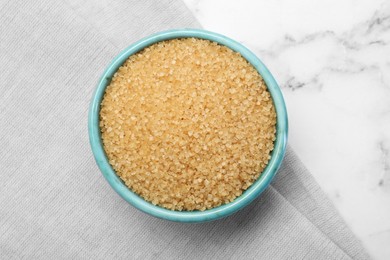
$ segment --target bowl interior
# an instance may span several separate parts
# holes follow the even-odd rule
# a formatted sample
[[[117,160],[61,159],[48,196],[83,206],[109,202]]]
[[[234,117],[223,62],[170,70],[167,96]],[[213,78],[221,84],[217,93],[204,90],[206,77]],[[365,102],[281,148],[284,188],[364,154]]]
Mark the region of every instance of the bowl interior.
[[[125,200],[140,210],[157,217],[173,221],[186,222],[203,222],[213,220],[227,216],[246,206],[262,193],[269,184],[273,178],[281,164],[286,148],[288,127],[287,114],[283,97],[279,87],[272,75],[262,62],[250,51],[245,47],[239,43],[222,35],[203,30],[193,29],[182,29],[162,32],[152,35],[133,44],[120,53],[111,63],[104,72],[93,95],[90,106],[88,124],[89,135],[91,147],[96,161],[103,175],[115,191]],[[177,38],[187,38],[192,37],[214,41],[231,49],[238,52],[254,66],[263,78],[271,95],[276,110],[277,118],[276,130],[277,130],[274,146],[269,163],[260,176],[243,194],[230,203],[211,209],[203,211],[174,211],[163,208],[146,201],[128,188],[117,175],[109,163],[103,147],[99,125],[99,117],[100,105],[107,86],[110,82],[113,75],[128,57],[157,42]]]

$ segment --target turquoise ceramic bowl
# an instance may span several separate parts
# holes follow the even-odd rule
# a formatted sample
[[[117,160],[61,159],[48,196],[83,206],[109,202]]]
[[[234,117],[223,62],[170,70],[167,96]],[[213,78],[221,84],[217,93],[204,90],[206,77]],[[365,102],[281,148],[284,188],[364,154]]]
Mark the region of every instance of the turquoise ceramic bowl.
[[[182,222],[202,222],[214,220],[225,217],[241,209],[250,203],[262,193],[270,183],[280,166],[286,149],[288,126],[287,114],[284,100],[279,87],[272,75],[262,62],[250,51],[245,47],[239,43],[222,35],[203,30],[195,29],[180,29],[161,32],[145,38],[131,45],[119,54],[109,65],[102,76],[93,95],[90,106],[88,125],[90,144],[97,164],[105,178],[116,192],[125,200],[138,209],[153,216],[168,220]],[[128,188],[116,174],[110,165],[106,156],[101,139],[101,135],[99,125],[99,115],[100,105],[106,88],[115,72],[124,62],[128,57],[157,42],[177,38],[187,38],[192,37],[210,40],[226,46],[233,50],[238,52],[252,64],[262,76],[267,85],[275,106],[277,115],[277,129],[275,145],[269,164],[254,184],[241,195],[232,202],[209,210],[201,211],[174,211],[163,208],[146,201]]]

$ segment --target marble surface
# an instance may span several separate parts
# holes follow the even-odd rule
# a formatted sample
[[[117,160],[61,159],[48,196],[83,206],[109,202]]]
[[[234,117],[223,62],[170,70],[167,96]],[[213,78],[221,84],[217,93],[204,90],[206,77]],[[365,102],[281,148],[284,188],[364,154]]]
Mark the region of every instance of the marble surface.
[[[229,0],[184,0],[205,29],[221,33],[241,42],[257,54],[269,68],[279,83],[286,99],[290,122],[289,142],[335,205],[348,224],[361,240],[374,259],[390,259],[390,0],[350,0],[288,1],[284,0],[270,1],[243,0],[239,1]]]

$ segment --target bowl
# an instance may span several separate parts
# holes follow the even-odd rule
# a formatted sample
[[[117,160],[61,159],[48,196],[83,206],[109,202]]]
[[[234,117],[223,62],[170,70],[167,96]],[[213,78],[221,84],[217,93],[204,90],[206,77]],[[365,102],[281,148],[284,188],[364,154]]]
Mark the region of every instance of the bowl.
[[[140,40],[134,43],[121,52],[108,66],[101,77],[92,98],[89,111],[88,126],[90,144],[97,164],[105,178],[114,190],[126,201],[138,209],[146,213],[159,218],[173,221],[190,223],[211,221],[225,217],[234,213],[251,203],[256,198],[266,189],[277,172],[282,162],[286,150],[288,127],[288,122],[285,104],[282,94],[278,85],[272,75],[263,63],[249,50],[239,43],[225,36],[208,31],[196,29],[177,29],[156,33]],[[102,144],[99,120],[100,105],[106,88],[114,74],[117,70],[126,60],[130,56],[157,42],[178,38],[188,38],[191,37],[204,39],[216,42],[240,53],[247,61],[251,63],[263,78],[271,95],[276,111],[277,118],[276,129],[276,138],[270,160],[267,166],[259,177],[251,186],[232,202],[210,209],[203,211],[175,211],[166,209],[153,204],[145,200],[129,189],[117,175],[109,163]]]

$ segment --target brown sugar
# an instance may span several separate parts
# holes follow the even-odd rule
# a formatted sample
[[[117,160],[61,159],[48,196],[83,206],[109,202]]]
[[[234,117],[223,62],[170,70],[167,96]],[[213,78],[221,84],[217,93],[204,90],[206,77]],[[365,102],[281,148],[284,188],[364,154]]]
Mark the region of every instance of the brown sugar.
[[[131,56],[118,70],[107,88],[101,105],[100,118],[100,125],[104,147],[110,163],[118,175],[130,189],[151,203],[173,210],[206,210],[232,201],[251,185],[257,179],[268,163],[274,144],[276,129],[276,113],[271,97],[263,80],[257,71],[238,53],[226,47],[207,40],[192,38],[185,38],[159,42]]]

